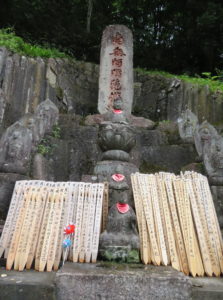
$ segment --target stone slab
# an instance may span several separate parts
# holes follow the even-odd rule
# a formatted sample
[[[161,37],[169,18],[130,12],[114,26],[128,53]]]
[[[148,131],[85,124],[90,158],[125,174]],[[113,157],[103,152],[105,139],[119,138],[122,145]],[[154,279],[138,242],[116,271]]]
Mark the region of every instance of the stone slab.
[[[195,300],[218,300],[223,299],[223,278],[213,278],[205,277],[203,278],[191,278],[192,288],[192,299]]]
[[[148,299],[152,300],[167,299],[171,300],[178,299],[191,299],[191,284],[188,277],[174,270],[170,267],[163,267],[147,266],[138,264],[132,265],[125,264],[121,265],[97,264],[78,264],[66,263],[64,267],[56,274],[57,298],[60,299],[72,300],[77,299],[81,300],[84,299],[91,300],[96,299],[117,300],[122,299],[135,300]]]
[[[187,144],[182,145],[167,145],[153,146],[147,147],[145,146],[141,148],[141,159],[143,164],[145,163],[154,165],[159,170],[171,172],[175,173],[179,173],[182,167],[187,164],[194,162],[196,157],[196,152],[193,145]],[[151,173],[151,170],[143,170],[147,173]],[[139,169],[141,170],[142,164]]]
[[[133,264],[112,264],[108,263],[86,264],[81,264],[65,263],[64,267],[56,273],[54,272],[37,272],[32,270],[20,272],[14,271],[6,271],[3,266],[5,262],[0,260],[0,299],[8,300],[50,300],[101,299],[129,300],[140,299],[172,299],[212,300],[223,299],[223,278],[212,278],[208,277],[198,278],[194,278],[188,277],[174,270],[170,267],[156,267],[151,265]]]
[[[114,98],[121,97],[123,100],[124,110],[127,114],[131,114],[132,105],[133,99],[133,39],[131,31],[127,27],[123,25],[110,25],[106,27],[103,33],[101,46],[100,61],[99,93],[98,106],[98,110],[100,114],[105,114],[109,108],[111,109],[113,102]]]
[[[223,228],[223,186],[211,186],[211,190],[215,207],[215,208],[220,226],[222,230]]]
[[[48,272],[42,273],[32,270],[20,272],[14,271],[6,271],[3,267],[0,270],[0,299],[11,300],[56,300],[54,281],[55,276],[55,272],[47,273]]]

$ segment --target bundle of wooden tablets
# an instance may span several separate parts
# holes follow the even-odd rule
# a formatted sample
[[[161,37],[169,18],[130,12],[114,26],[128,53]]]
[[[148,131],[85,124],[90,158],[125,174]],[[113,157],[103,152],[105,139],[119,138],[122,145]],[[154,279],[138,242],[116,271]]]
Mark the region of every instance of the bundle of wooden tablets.
[[[140,237],[141,259],[145,264],[152,263],[155,265],[166,265],[171,264],[173,268],[194,276],[219,276],[223,271],[223,245],[222,238],[208,182],[206,177],[194,172],[187,172],[178,176],[168,173],[160,173],[152,175],[136,173],[131,176]]]
[[[25,268],[30,269],[33,264],[37,271],[51,271],[52,269],[57,270],[61,261],[62,253],[64,261],[68,258],[75,262],[96,262],[98,250],[99,238],[101,228],[101,224],[106,222],[108,207],[107,202],[107,184],[98,183],[96,184],[76,182],[57,182],[59,183],[40,181],[18,181],[15,186],[8,214],[0,241],[0,258],[3,253],[6,260],[6,267],[9,271],[14,265],[14,269],[21,271]],[[70,236],[70,247],[64,251],[62,247],[64,238],[64,227],[68,224],[75,224],[75,233]],[[103,208],[103,197],[105,200]],[[104,216],[102,221],[102,210]]]

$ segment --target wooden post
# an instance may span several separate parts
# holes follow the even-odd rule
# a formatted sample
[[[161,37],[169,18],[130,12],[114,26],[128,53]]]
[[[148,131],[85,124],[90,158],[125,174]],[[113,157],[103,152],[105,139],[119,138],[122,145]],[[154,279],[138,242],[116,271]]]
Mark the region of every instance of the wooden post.
[[[96,263],[98,251],[99,238],[101,230],[101,222],[102,210],[102,206],[104,191],[104,185],[100,183],[98,184],[97,185],[97,200],[95,214],[94,229],[92,243],[92,254],[91,261],[94,263]]]

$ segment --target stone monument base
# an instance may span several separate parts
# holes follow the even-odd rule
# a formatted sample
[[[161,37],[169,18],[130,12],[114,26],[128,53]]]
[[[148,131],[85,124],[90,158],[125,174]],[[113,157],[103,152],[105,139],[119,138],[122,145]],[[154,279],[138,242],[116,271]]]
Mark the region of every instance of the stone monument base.
[[[209,278],[211,277],[195,278],[188,277],[181,273],[174,270],[170,267],[156,267],[151,265],[133,264],[117,264],[111,263],[83,264],[65,263],[64,267],[57,272],[38,272],[31,270],[22,272],[12,271],[6,271],[4,267],[0,266],[0,299],[15,300],[37,300],[41,299],[46,300],[84,300],[96,300],[100,299],[113,300],[121,300],[125,299],[136,300],[150,300],[157,299],[174,300],[178,299],[207,300],[223,299],[223,278]]]
[[[174,270],[170,267],[156,267],[151,265],[133,264],[116,264],[106,262],[108,263],[88,264],[78,264],[66,263],[64,267],[57,273],[56,277],[57,295],[58,299],[63,299],[70,300],[77,299],[81,300],[84,299],[88,300],[103,299],[119,300],[123,299],[152,300],[154,299],[159,300],[191,299],[191,284],[189,278],[185,276],[185,275]]]

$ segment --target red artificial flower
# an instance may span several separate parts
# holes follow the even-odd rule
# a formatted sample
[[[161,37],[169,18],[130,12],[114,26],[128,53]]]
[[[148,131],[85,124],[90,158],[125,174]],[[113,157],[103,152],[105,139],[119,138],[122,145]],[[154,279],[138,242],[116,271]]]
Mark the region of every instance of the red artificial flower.
[[[73,224],[68,224],[64,229],[64,234],[68,234],[66,235],[74,233],[75,229],[75,225]]]

